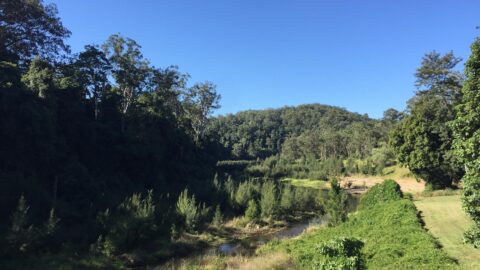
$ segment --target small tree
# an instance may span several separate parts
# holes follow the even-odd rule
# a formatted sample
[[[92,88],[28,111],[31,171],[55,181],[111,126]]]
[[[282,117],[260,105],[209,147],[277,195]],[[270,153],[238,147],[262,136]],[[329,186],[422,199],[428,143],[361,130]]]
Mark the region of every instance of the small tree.
[[[219,227],[221,226],[223,222],[223,218],[220,207],[221,206],[217,205],[212,221],[212,225],[218,228]]]
[[[24,195],[21,195],[16,209],[12,216],[12,225],[7,235],[6,239],[8,243],[10,249],[12,253],[23,252],[27,252],[34,242],[34,227],[28,223],[28,215],[29,207],[25,199]]]
[[[184,224],[185,228],[190,232],[196,232],[201,224],[203,219],[208,215],[209,209],[203,204],[197,204],[196,200],[195,195],[189,196],[188,189],[185,189],[180,195],[177,202],[176,208],[178,214],[182,217]]]
[[[248,202],[248,206],[245,212],[245,217],[250,221],[256,222],[258,219],[260,215],[259,206],[258,208],[257,202],[253,199],[252,199]]]
[[[277,206],[277,197],[276,186],[273,181],[267,181],[262,185],[261,196],[260,204],[261,212],[261,216],[264,218],[270,219],[276,214]]]
[[[337,180],[333,179],[331,182],[331,188],[328,193],[328,198],[325,203],[326,211],[330,218],[330,225],[334,226],[346,220],[347,214],[347,195],[343,189],[340,186]]]
[[[295,199],[294,195],[295,195],[294,191],[293,191],[291,186],[285,186],[282,191],[282,193],[280,201],[280,206],[283,212],[286,213],[292,210],[294,203]]]

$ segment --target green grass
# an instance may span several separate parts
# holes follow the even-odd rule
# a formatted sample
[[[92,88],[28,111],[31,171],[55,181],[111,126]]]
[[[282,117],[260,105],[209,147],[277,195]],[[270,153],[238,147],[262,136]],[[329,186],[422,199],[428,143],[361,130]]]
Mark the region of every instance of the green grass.
[[[405,167],[401,167],[400,165],[392,165],[394,166],[390,166],[383,169],[384,176],[382,177],[393,179],[410,178],[414,177],[413,176],[409,169]]]
[[[322,189],[326,190],[330,188],[330,186],[327,181],[310,179],[298,179],[290,178],[286,178],[282,180],[283,183],[290,184],[297,187],[305,187],[317,189]]]
[[[259,252],[286,251],[301,266],[306,269],[312,269],[319,257],[318,252],[318,246],[337,237],[357,238],[365,243],[362,250],[368,269],[455,269],[459,267],[452,258],[440,248],[438,241],[430,234],[423,229],[417,214],[417,209],[410,199],[397,199],[392,201],[381,202],[350,215],[348,221],[338,226],[314,231],[303,235],[299,238],[271,243],[261,248]]]
[[[444,250],[459,261],[460,265],[463,269],[480,269],[480,250],[475,249],[471,246],[462,243],[462,234],[469,226],[471,222],[461,208],[460,194],[454,196],[441,196],[421,198],[414,203],[419,210],[428,230],[436,237],[443,246]]]

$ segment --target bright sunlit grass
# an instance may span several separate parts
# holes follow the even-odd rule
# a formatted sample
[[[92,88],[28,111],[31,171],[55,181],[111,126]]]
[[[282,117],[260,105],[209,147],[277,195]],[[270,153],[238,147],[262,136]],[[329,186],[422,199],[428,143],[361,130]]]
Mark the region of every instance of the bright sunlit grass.
[[[463,243],[462,238],[463,232],[470,226],[471,222],[465,214],[461,207],[460,195],[444,196],[427,197],[421,198],[414,203],[419,210],[428,230],[436,237],[443,246],[444,250],[451,256],[458,260],[460,265],[464,269],[480,269],[480,250],[476,249],[469,245]]]
[[[304,187],[318,189],[327,189],[331,188],[327,181],[310,179],[298,179],[290,178],[286,178],[281,181],[284,183],[289,184],[293,186],[300,187]]]

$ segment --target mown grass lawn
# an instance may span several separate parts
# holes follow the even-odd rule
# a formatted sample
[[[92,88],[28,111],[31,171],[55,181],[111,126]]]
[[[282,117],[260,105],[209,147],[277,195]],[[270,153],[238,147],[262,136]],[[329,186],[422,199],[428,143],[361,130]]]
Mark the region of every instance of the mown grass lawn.
[[[444,250],[451,256],[458,260],[462,268],[467,269],[480,269],[480,250],[474,248],[468,245],[463,244],[462,239],[462,234],[469,226],[471,222],[465,214],[461,207],[460,194],[453,196],[448,196],[426,197],[420,198],[414,203],[419,210],[428,230],[436,237],[443,246]]]

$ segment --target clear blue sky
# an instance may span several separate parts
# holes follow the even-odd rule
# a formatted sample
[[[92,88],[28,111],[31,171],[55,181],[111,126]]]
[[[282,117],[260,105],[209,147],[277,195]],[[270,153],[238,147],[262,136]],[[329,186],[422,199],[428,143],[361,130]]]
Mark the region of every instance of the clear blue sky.
[[[306,103],[319,103],[340,106],[359,113],[367,113],[373,117],[381,117],[384,110],[391,107],[401,110],[405,109],[405,103],[413,94],[414,73],[424,53],[434,50],[444,53],[451,50],[464,59],[468,57],[470,44],[480,32],[474,28],[480,24],[480,0],[404,0],[400,1],[372,0],[299,0],[295,1],[273,0],[269,1],[255,0],[87,0],[78,1],[65,0],[45,0],[56,3],[63,22],[73,33],[68,42],[76,53],[87,44],[102,44],[110,34],[119,33],[132,38],[142,45],[144,54],[157,68],[177,64],[182,72],[188,72],[192,77],[192,81],[213,81],[222,95],[220,114],[249,109],[271,108]]]

